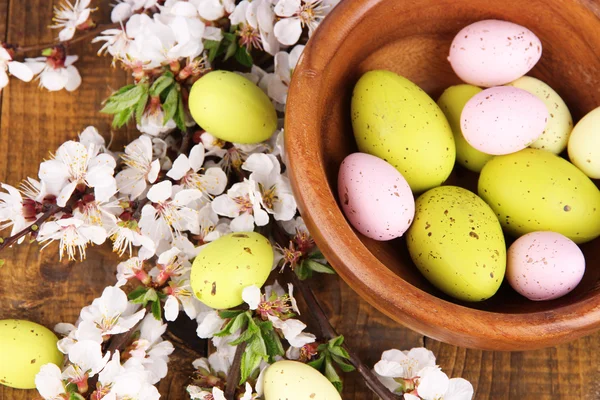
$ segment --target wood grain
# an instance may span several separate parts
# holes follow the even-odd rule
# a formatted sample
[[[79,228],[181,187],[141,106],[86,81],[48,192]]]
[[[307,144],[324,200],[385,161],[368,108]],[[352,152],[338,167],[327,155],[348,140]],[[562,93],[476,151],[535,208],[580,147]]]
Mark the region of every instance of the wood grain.
[[[64,141],[74,136],[89,124],[95,125],[108,138],[110,134],[110,118],[98,113],[100,103],[112,89],[120,87],[128,78],[123,71],[109,68],[110,59],[96,57],[94,49],[82,43],[72,50],[81,57],[77,65],[83,77],[83,86],[74,93],[49,93],[36,87],[36,83],[24,84],[14,78],[3,94],[0,125],[0,181],[16,185],[26,176],[36,177],[39,162]],[[600,335],[593,335],[562,346],[533,352],[517,353],[489,352],[462,349],[427,339],[424,343],[437,354],[440,365],[452,376],[462,376],[472,381],[477,391],[476,399],[600,399],[599,369]],[[7,262],[0,270],[0,318],[25,318],[52,328],[57,322],[75,322],[81,308],[99,295],[105,286],[114,283],[115,268],[118,258],[105,247],[93,247],[88,250],[88,259],[82,263],[59,262],[55,246],[41,252],[36,244],[10,249],[0,257]],[[338,277],[328,276],[311,282],[335,328],[370,366],[379,359],[382,351],[391,348],[406,349],[424,344],[423,336],[397,324],[364,301]],[[0,0],[0,37],[4,37],[6,22],[8,17],[8,40],[26,45],[51,41],[55,34],[45,27],[50,23],[52,4],[46,0],[6,0]],[[185,324],[185,316],[167,336],[177,347],[170,364],[170,374],[158,385],[163,399],[186,400],[184,387],[191,369],[191,361],[204,352],[202,343],[195,336],[193,322]],[[375,399],[357,374],[344,375],[345,383],[344,400]],[[35,397],[35,391],[22,391],[0,386],[0,400],[29,400]],[[115,146],[121,146],[137,134],[132,127],[115,133]],[[106,3],[97,1],[102,18],[107,22],[109,9]],[[309,318],[305,309],[303,319]]]

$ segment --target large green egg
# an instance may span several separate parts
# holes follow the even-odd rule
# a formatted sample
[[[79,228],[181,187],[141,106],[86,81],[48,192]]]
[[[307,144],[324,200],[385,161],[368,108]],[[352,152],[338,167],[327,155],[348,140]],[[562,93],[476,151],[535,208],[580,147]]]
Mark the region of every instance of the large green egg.
[[[57,345],[58,340],[55,334],[43,326],[29,321],[12,319],[0,320],[0,383],[7,386],[20,389],[35,389],[35,376],[43,365],[51,363],[61,366],[63,361],[63,354],[58,350]]]
[[[238,143],[258,143],[269,139],[277,128],[277,115],[274,107],[267,95],[251,81],[240,75],[232,72],[219,70],[208,73],[195,82],[189,95],[189,106],[191,114],[200,127],[221,140]]]
[[[468,169],[475,172],[480,172],[483,167],[493,156],[482,152],[474,148],[467,142],[462,133],[461,126],[461,114],[464,107],[471,98],[483,90],[473,85],[462,84],[447,88],[440,97],[437,103],[447,118],[453,132],[456,146],[456,160],[459,164]]]
[[[354,88],[351,105],[351,115],[354,134],[359,150],[379,157],[393,165],[408,182],[413,192],[418,193],[440,185],[448,178],[454,165],[456,153],[452,131],[443,113],[435,102],[419,87],[407,79],[389,71],[377,70],[365,73],[359,80]]]
[[[204,247],[194,261],[191,273],[191,286],[196,297],[205,304],[215,309],[226,309],[237,306],[243,303],[242,290],[248,286],[255,285],[261,288],[269,275],[272,267],[274,255],[271,244],[267,238],[255,232],[240,232],[227,235],[220,238]]]
[[[463,301],[483,301],[494,295],[502,283],[506,267],[506,251],[504,238],[501,226],[493,211],[483,200],[473,193],[463,188],[452,186],[442,186],[426,192],[417,199],[415,218],[406,235],[408,248],[411,258],[423,275],[435,286],[447,294]]]
[[[564,159],[547,151],[535,149],[525,149],[516,153],[496,157],[489,161],[483,169],[478,182],[478,194],[492,207],[504,229],[509,233],[517,237],[535,231],[551,231],[559,233],[578,243],[583,243],[600,236],[600,191],[588,177],[576,167]]]

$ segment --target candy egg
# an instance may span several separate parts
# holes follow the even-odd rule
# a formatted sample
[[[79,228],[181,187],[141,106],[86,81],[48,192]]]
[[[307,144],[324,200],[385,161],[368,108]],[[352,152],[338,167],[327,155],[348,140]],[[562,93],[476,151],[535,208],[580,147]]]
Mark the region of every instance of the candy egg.
[[[284,360],[276,362],[267,368],[264,374],[263,383],[265,400],[341,400],[341,396],[333,385],[327,378],[312,367],[301,362]]]
[[[580,120],[572,131],[568,146],[568,152],[571,162],[589,177],[595,179],[600,179],[600,106],[589,113]]]
[[[63,361],[63,354],[58,350],[57,345],[58,340],[55,334],[44,326],[25,320],[6,319],[0,321],[0,383],[7,386],[20,389],[32,389],[36,387],[34,381],[36,375],[44,364],[52,363],[61,366]]]
[[[585,269],[585,259],[583,253],[573,241],[558,233],[546,231],[530,233],[521,237],[510,246],[507,257],[507,269],[506,276],[508,281],[515,291],[531,300],[537,301],[554,299],[563,296],[575,288],[582,279]]]
[[[466,103],[475,95],[481,92],[481,88],[471,85],[464,84],[452,86],[445,90],[438,100],[438,104],[444,113],[452,129],[456,146],[456,160],[459,164],[468,169],[475,172],[480,172],[483,167],[493,156],[479,151],[470,145],[466,140],[461,130],[461,124],[460,120],[462,111]]]
[[[402,236],[409,227],[413,219],[415,210],[414,203],[414,198],[409,185],[401,174],[390,164],[374,156],[363,153],[355,153],[346,157],[340,167],[338,179],[338,191],[340,200],[344,213],[354,228],[367,237],[381,241],[388,240]]]
[[[448,59],[455,73],[465,82],[476,86],[489,87],[506,84],[519,78],[531,70],[540,58],[542,53],[542,44],[535,34],[526,28],[510,22],[498,20],[481,20],[465,27],[456,35],[452,42]]]
[[[464,107],[461,116],[461,128],[464,136],[468,143],[476,149],[487,154],[500,155],[514,153],[527,147],[541,136],[545,129],[548,118],[548,111],[545,104],[535,96],[524,90],[507,86],[486,89],[472,97]]]
[[[525,90],[539,98],[545,104],[549,114],[548,122],[541,136],[528,147],[549,151],[555,154],[559,154],[566,148],[573,126],[571,114],[567,106],[560,96],[549,86],[541,80],[528,76],[524,76],[508,85]]]
[[[268,239],[258,233],[252,232],[236,232],[222,237],[204,247],[194,261],[191,273],[191,286],[196,297],[202,302],[210,307],[217,309],[225,309],[238,306],[243,303],[242,294],[243,289],[254,284],[261,288],[271,271],[274,256],[271,244]]]
[[[257,143],[269,139],[277,127],[277,117],[275,109],[268,97],[261,89],[248,79],[232,72],[221,70],[208,73],[195,82],[191,90],[189,98],[189,106],[192,117],[202,128],[221,140],[239,143]]]

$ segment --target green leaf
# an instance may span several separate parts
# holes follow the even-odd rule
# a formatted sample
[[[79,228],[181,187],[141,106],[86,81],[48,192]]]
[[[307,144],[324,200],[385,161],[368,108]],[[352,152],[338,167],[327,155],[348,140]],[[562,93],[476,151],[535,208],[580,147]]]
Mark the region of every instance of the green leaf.
[[[68,383],[65,388],[66,388],[66,392],[69,393],[77,392],[78,390],[77,385],[73,383]]]
[[[136,304],[140,304],[143,302],[145,295],[148,290],[149,289],[143,286],[138,286],[138,287],[128,294],[128,299],[134,303]]]
[[[342,335],[340,335],[336,337],[331,339],[328,343],[328,348],[331,349],[335,347],[338,347],[342,345],[344,341],[344,336]]]
[[[251,55],[250,55],[245,47],[238,47],[235,53],[235,59],[242,65],[247,67],[251,67],[253,64],[253,60]]]
[[[312,277],[312,271],[306,262],[308,260],[304,260],[300,265],[296,267],[294,271],[300,280],[304,280]]]
[[[262,336],[265,343],[267,355],[269,356],[269,362],[274,362],[276,356],[283,356],[285,353],[279,335],[273,330],[266,330],[262,332]]]
[[[140,99],[136,105],[135,108],[135,115],[137,124],[141,124],[141,120],[145,110],[149,97],[148,93],[145,93]]]
[[[122,126],[127,123],[133,114],[135,108],[131,107],[119,112],[114,116],[112,126],[118,128]]]
[[[342,347],[341,347],[337,346],[339,347],[334,347],[330,349],[330,353],[333,355],[340,357],[344,359],[350,359],[350,357],[346,350]]]
[[[257,334],[249,330],[245,330],[240,336],[239,338],[231,342],[230,341],[230,345],[235,346],[247,341],[249,341]]]
[[[331,361],[328,357],[326,357],[324,374],[331,383],[335,386],[337,390],[341,393],[342,387],[342,382],[333,365]]]
[[[178,103],[177,112],[174,117],[174,120],[177,126],[180,130],[184,131],[186,130],[185,119],[185,110],[183,100],[183,95],[182,97],[180,94]]]
[[[316,260],[321,260],[325,259],[324,255],[322,253],[318,248],[309,255],[309,259]]]
[[[45,48],[47,49],[43,49],[41,53],[42,56],[48,57],[52,55],[53,49],[51,48]]]
[[[154,301],[152,304],[151,308],[152,314],[156,320],[162,320],[162,311],[161,302],[159,301]]]
[[[222,337],[227,336],[231,334],[231,330],[230,329],[233,324],[234,320],[235,319],[231,319],[221,331],[213,335],[217,337]]]
[[[70,395],[69,400],[85,400],[85,398],[81,395],[79,393],[71,392]]]
[[[238,47],[238,45],[236,41],[234,40],[230,42],[226,48],[224,59],[225,61],[229,59],[236,54]]]
[[[326,355],[322,354],[318,358],[314,360],[307,363],[310,366],[320,371],[322,369],[324,361],[325,361],[325,356]]]
[[[233,318],[244,312],[245,311],[239,310],[221,310],[223,311],[219,311],[219,314],[220,318],[224,319],[228,319]]]
[[[140,84],[121,93],[111,95],[107,101],[104,107],[100,112],[110,114],[115,114],[125,110],[137,104],[140,100],[142,96],[148,92],[148,84]]]
[[[113,96],[116,96],[128,91],[136,86],[135,84],[129,84],[127,85],[126,85],[117,90],[118,91],[113,92],[109,98]]]
[[[208,52],[208,59],[211,63],[215,60],[218,55],[219,51],[219,49],[221,46],[222,41],[206,40],[204,42],[204,48],[209,51]]]
[[[163,124],[165,124],[171,119],[172,119],[175,114],[176,113],[179,101],[179,96],[178,85],[174,85],[169,91],[165,101],[162,105],[165,113],[164,117]]]
[[[174,83],[174,80],[171,73],[169,73],[161,76],[154,82],[150,88],[149,92],[151,96],[158,96],[166,89]]]
[[[151,288],[146,292],[146,293],[144,297],[144,305],[148,303],[149,302],[154,302],[158,300],[158,296],[155,290]]]
[[[244,327],[249,317],[247,312],[243,312],[238,315],[230,320],[227,324],[224,329],[214,335],[220,337],[229,335]]]
[[[350,364],[345,362],[342,358],[334,354],[331,354],[332,359],[340,368],[343,372],[350,372],[355,370],[354,366]]]
[[[240,385],[247,381],[248,377],[252,374],[252,372],[260,366],[260,363],[263,358],[257,354],[250,351],[248,346],[245,352],[242,357],[241,364],[240,369],[241,367]]]
[[[308,259],[304,261],[312,271],[329,274],[335,274],[335,271],[330,267],[310,259]]]

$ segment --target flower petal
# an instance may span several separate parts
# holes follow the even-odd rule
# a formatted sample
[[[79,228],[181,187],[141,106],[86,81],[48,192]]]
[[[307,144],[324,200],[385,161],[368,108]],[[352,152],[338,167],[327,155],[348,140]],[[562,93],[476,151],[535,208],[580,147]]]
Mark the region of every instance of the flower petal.
[[[20,62],[13,61],[8,63],[8,69],[11,74],[24,82],[28,82],[32,80],[34,75],[31,68],[25,64]]]
[[[274,10],[277,15],[281,17],[290,17],[296,13],[301,7],[301,0],[279,0],[275,6]]]
[[[190,169],[190,161],[185,154],[180,154],[174,162],[170,170],[168,171],[167,176],[175,180],[179,180],[185,176]]]
[[[170,198],[172,193],[172,183],[169,181],[163,181],[159,183],[154,185],[150,189],[147,194],[148,199],[155,203],[163,202]]]
[[[453,378],[449,380],[449,384],[448,389],[446,393],[443,398],[445,400],[471,400],[474,394],[474,390],[472,384],[468,381],[462,378]]]
[[[284,45],[293,45],[297,43],[300,37],[302,32],[301,21],[297,18],[285,18],[277,22],[274,27],[274,33],[280,43]]]
[[[61,377],[61,370],[56,364],[44,364],[35,377],[35,384],[38,391],[41,396],[47,399],[53,399],[58,397],[61,395],[66,393]]]
[[[446,374],[436,367],[426,367],[417,374],[420,376],[419,384],[417,388],[420,397],[426,400],[435,400],[443,398],[449,387],[449,380]]]
[[[204,162],[205,155],[205,151],[204,147],[201,143],[196,145],[192,148],[190,152],[189,163],[191,167],[195,172],[199,171],[202,167]]]
[[[164,306],[165,319],[168,321],[174,321],[176,320],[179,313],[179,302],[175,296],[168,296]]]
[[[255,285],[250,285],[252,286],[245,287],[242,292],[242,298],[249,306],[250,310],[255,310],[257,309],[261,299],[261,292],[259,288]]]
[[[81,85],[82,79],[76,67],[75,67],[71,65],[66,68],[67,80],[65,84],[65,89],[70,92],[74,91]]]

